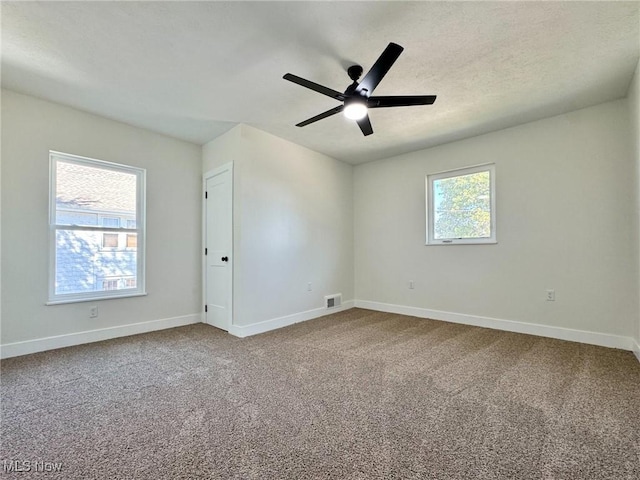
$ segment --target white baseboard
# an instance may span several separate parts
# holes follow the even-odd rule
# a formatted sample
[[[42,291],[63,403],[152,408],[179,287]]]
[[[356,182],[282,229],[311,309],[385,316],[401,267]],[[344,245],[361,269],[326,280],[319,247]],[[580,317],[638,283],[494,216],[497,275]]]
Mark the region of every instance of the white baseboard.
[[[626,350],[633,350],[634,339],[629,337],[543,325],[486,317],[413,307],[382,303],[363,300],[354,300],[355,307],[418,317],[476,326],[512,332],[528,334],[601,346]],[[640,359],[640,354],[636,352],[636,356]]]
[[[294,324],[346,310],[354,307],[354,300],[343,301],[341,306],[329,309],[323,307],[277,318],[272,319],[244,326],[232,325],[229,329],[229,333],[235,336],[243,338],[281,328]]]
[[[0,358],[7,358],[45,351],[59,348],[100,341],[154,331],[187,325],[201,322],[200,313],[182,316],[162,319],[93,330],[18,342],[0,345]]]
[[[228,333],[241,338],[266,332],[352,308],[354,307],[463,324],[546,337],[632,351],[640,362],[640,344],[632,338],[621,336],[521,322],[413,307],[362,300],[350,300],[342,303],[340,307],[330,309],[319,308],[244,326],[232,325]],[[8,358],[60,348],[172,328],[202,322],[201,314],[188,315],[68,334],[0,345],[0,359]]]
[[[640,363],[640,344],[638,341],[634,341],[633,344],[633,352]]]

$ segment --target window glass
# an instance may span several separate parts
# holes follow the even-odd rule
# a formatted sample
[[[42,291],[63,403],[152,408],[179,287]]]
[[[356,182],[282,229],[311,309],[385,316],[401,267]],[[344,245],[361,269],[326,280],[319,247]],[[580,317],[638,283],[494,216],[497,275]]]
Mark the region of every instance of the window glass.
[[[85,300],[144,293],[143,243],[138,241],[144,234],[144,170],[51,151],[51,216],[52,270],[50,278],[49,303]]]
[[[137,235],[135,234],[127,234],[126,237],[126,244],[127,248],[136,248],[137,246]]]
[[[103,233],[103,247],[108,248],[117,248],[118,246],[118,234],[107,233]]]
[[[119,228],[120,226],[120,218],[118,217],[102,217],[101,221],[101,225],[105,227]]]
[[[427,243],[495,243],[495,209],[494,176],[495,169],[493,164],[431,175],[427,176]]]

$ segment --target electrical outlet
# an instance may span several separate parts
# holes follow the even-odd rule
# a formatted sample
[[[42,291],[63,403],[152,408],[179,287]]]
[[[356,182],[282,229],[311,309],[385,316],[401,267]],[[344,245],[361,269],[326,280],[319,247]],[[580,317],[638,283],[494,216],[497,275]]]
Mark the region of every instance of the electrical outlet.
[[[408,288],[410,289],[414,289],[414,281],[409,281],[409,285]]]
[[[546,292],[546,301],[555,301],[555,290],[553,289],[547,289]]]
[[[310,282],[308,282],[307,287],[307,291],[312,291],[312,283]]]
[[[89,308],[89,318],[97,318],[98,316],[98,307],[96,306],[92,306],[90,307]]]

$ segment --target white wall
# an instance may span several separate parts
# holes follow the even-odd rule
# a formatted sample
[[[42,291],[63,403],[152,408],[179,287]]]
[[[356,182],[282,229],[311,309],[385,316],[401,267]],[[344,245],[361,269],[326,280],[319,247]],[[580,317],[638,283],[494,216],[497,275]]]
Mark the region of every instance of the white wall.
[[[639,246],[640,238],[640,60],[630,85],[627,96],[629,109],[633,158],[635,163],[636,199],[636,214],[635,218],[636,222],[635,226],[636,230],[635,246],[636,250],[636,263],[639,276],[640,274],[640,244]],[[640,315],[636,318],[637,322],[635,336],[638,350],[636,354],[640,355]]]
[[[243,125],[238,125],[233,128],[222,135],[202,146],[202,163],[203,173],[207,172],[230,162],[237,162],[241,157],[242,139],[241,135]]]
[[[324,294],[342,293],[345,300],[356,299],[640,338],[638,283],[638,231],[636,195],[640,165],[638,138],[638,71],[626,99],[414,153],[354,167],[242,124],[201,148],[197,146],[52,103],[2,90],[2,197],[2,344],[168,318],[198,318],[201,310],[201,173],[233,160],[234,164],[234,324],[244,327],[321,308]],[[48,271],[48,153],[50,149],[147,168],[147,275],[148,297],[99,301],[100,318],[89,321],[87,303],[46,306]],[[477,246],[424,246],[424,177],[428,173],[486,162],[497,163],[498,244]],[[556,288],[557,302],[544,302],[544,289]],[[630,117],[634,142],[628,142]],[[415,281],[415,290],[407,289],[409,280]]]
[[[638,314],[637,265],[628,260],[633,257],[637,234],[629,220],[635,214],[633,164],[628,137],[626,101],[620,100],[567,114],[406,155],[357,166],[354,171],[355,263],[356,299],[429,309],[630,337],[634,335]],[[487,162],[495,162],[497,171],[497,245],[425,246],[425,174]],[[556,290],[556,302],[545,302],[545,291],[548,287]],[[415,290],[408,289],[409,280],[415,281]]]
[[[2,175],[2,345],[11,343],[175,317],[198,320],[201,307],[200,273],[201,147],[36,98],[3,90],[1,135]],[[147,296],[94,302],[46,306],[48,287],[48,241],[49,149],[140,167],[147,168],[147,241],[146,262]],[[99,318],[88,319],[88,307],[94,304],[99,305]]]
[[[245,125],[240,125],[203,147],[203,168],[205,172],[230,161],[234,162],[234,325],[245,326],[298,314],[323,307],[323,296],[342,292],[344,301],[353,299],[353,228],[352,166]],[[307,283],[312,282],[312,291],[307,291]]]

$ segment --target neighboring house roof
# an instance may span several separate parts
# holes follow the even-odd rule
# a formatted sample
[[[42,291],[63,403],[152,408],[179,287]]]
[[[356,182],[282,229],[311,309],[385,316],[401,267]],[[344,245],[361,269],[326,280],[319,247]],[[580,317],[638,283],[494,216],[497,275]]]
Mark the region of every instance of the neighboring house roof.
[[[100,211],[127,212],[136,213],[136,175],[123,172],[114,171],[66,162],[58,159],[56,172],[57,180],[56,203],[67,208],[81,209],[87,211]]]

